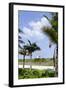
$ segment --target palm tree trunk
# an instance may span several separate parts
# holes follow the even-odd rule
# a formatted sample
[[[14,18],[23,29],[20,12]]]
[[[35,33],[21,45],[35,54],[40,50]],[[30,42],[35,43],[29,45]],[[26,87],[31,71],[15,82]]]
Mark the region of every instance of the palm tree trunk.
[[[30,63],[30,69],[32,69],[32,62],[31,60]],[[31,53],[30,58],[32,60],[32,55]]]
[[[23,55],[23,68],[24,70],[25,62],[25,55]]]
[[[55,75],[54,75],[56,78],[56,59],[55,54],[56,56],[55,52],[56,48],[54,50],[53,58],[54,70],[55,68],[54,72],[55,70]]]
[[[56,68],[56,76],[58,76],[58,46],[57,44],[56,51],[56,64],[55,62]]]
[[[54,57],[55,63],[55,77],[59,76],[58,75],[58,46],[57,46],[54,51],[55,51],[55,56],[54,54],[55,59]]]
[[[55,68],[55,49],[54,51],[53,58],[53,63]]]

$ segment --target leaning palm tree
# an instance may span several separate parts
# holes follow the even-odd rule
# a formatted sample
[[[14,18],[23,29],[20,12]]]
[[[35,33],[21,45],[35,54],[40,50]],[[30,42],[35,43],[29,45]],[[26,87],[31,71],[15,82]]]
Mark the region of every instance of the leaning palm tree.
[[[26,42],[23,41],[21,35],[20,37],[20,33],[22,36],[23,32],[21,29],[18,29],[18,34],[19,32],[18,39],[18,48],[19,46],[18,53],[22,55],[23,55],[23,67],[24,69],[25,61],[25,52],[26,54],[25,47],[24,49],[22,45]]]
[[[22,30],[19,29],[18,32],[19,30],[18,43],[19,51],[17,52],[21,55],[23,55],[23,69],[25,66],[25,56],[29,56],[30,55],[31,60],[32,58],[32,53],[37,50],[41,50],[40,49],[36,44],[37,43],[31,43],[30,40],[28,40],[29,44],[30,45],[22,45],[26,43],[23,41],[21,36],[19,35],[24,33],[22,31]],[[30,68],[32,68],[32,64],[30,64]]]
[[[51,48],[52,45],[52,43],[56,45],[55,49],[54,49],[54,54],[53,54],[53,62],[54,62],[54,67],[55,67],[55,63],[56,63],[55,60],[57,58],[58,55],[58,33],[54,29],[51,28],[48,28],[48,27],[44,28],[44,33],[49,37],[50,40],[49,48]],[[57,54],[57,55],[56,54]],[[56,57],[55,57],[56,56]]]
[[[21,29],[18,29],[18,34],[19,32],[18,37],[18,47],[21,48],[23,48],[19,45],[22,44],[25,42],[21,39],[23,38],[19,35],[24,33],[23,32]]]
[[[51,47],[51,43],[53,43],[53,44],[57,45],[56,46],[54,50],[53,58],[55,70],[55,76],[59,75],[58,74],[58,60],[57,62],[58,58],[58,14],[56,13],[52,13],[52,19],[49,19],[48,17],[44,15],[44,17],[48,20],[51,25],[51,27],[43,27],[42,29],[43,33],[44,33],[49,37],[50,41],[51,42],[50,44],[49,47]]]
[[[40,46],[39,48],[36,43],[31,43],[30,40],[28,40],[29,44],[30,45],[26,45],[24,46],[25,48],[28,52],[30,56],[30,59],[32,59],[32,53],[36,51],[36,50],[40,50]],[[30,64],[30,69],[32,69],[32,61]]]

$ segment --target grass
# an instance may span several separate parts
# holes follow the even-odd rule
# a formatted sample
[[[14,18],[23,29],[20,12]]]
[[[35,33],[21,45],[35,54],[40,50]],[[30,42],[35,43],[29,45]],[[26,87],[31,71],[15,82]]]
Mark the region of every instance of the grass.
[[[36,65],[47,66],[53,66],[53,61],[54,60],[50,59],[51,60],[42,58],[41,59],[37,58],[39,59],[36,58],[31,60],[30,59],[26,59],[25,61],[25,65],[30,65],[30,62],[32,62],[32,65]],[[23,60],[19,59],[18,62],[19,65],[22,65],[23,64]]]
[[[21,79],[28,79],[33,78],[31,79],[36,78],[43,78],[54,77],[55,76],[55,72],[54,71],[50,69],[46,70],[42,70],[32,69],[25,69],[27,68],[23,69],[19,68],[18,71],[18,78]]]

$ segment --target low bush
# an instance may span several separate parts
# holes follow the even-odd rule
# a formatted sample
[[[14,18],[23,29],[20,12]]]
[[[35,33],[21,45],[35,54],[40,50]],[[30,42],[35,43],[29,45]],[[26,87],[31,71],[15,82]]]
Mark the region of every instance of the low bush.
[[[42,70],[30,69],[20,69],[20,67],[18,71],[20,71],[18,73],[19,79],[23,79],[34,78],[41,78],[50,77],[54,77],[55,73],[53,70]]]
[[[51,70],[46,70],[42,72],[42,77],[54,77],[55,72]]]

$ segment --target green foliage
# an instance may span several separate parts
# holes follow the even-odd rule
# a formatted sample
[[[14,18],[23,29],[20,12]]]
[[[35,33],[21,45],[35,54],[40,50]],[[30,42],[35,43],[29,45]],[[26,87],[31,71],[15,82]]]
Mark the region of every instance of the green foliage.
[[[47,58],[49,59],[43,58],[33,58],[35,59],[30,60],[32,59],[25,59],[25,62],[31,62],[29,61],[36,62],[49,62],[50,59],[50,61],[54,59]],[[18,62],[22,62],[23,59],[19,59]]]
[[[28,53],[32,53],[37,50],[40,50],[40,46],[39,48],[36,43],[31,43],[28,39],[29,45],[24,45],[24,48],[30,52]]]
[[[45,66],[53,66],[54,65],[53,60],[54,59],[49,58],[45,59],[47,58],[36,58],[32,59],[25,59],[25,65],[30,65],[30,62],[32,62],[32,65],[37,65],[40,66],[38,65]],[[21,59],[19,59],[18,62],[19,65],[23,65],[23,60]]]
[[[44,15],[44,17],[48,20],[51,25],[51,27],[43,27],[42,29],[43,33],[45,33],[50,39],[53,43],[58,44],[58,13],[51,13],[52,17],[50,20],[48,17]]]
[[[50,69],[49,69],[45,71],[44,76],[54,77],[55,73],[55,72]]]
[[[49,38],[53,43],[57,44],[58,42],[58,33],[53,29],[48,27],[44,27],[43,30],[43,31]]]
[[[47,74],[49,74],[49,77],[54,77],[55,76],[55,72],[51,71]]]
[[[51,13],[52,17],[51,19],[48,17],[44,15],[43,16],[48,20],[52,27],[57,33],[58,31],[58,13]]]
[[[57,33],[58,31],[58,13],[56,13],[52,14],[51,24],[53,29],[54,27],[54,31],[55,29]]]
[[[40,78],[41,76],[41,71],[39,70],[32,70],[32,72],[35,78]]]
[[[47,62],[48,60],[44,58],[36,58],[32,61],[35,62]]]
[[[58,57],[58,13],[51,13],[52,17],[53,18],[49,19],[50,18],[44,15],[44,17],[48,20],[51,25],[51,27],[47,26],[49,27],[43,27],[42,29],[43,33],[45,33],[49,38],[51,42],[52,43],[56,44],[56,56],[54,52],[53,58],[54,56],[54,66],[56,62],[56,60]],[[55,67],[56,68],[57,68],[55,71],[55,74],[57,70],[58,73],[58,70],[57,65],[58,67],[58,62]],[[53,72],[52,74],[50,73],[49,73],[50,76],[53,76]],[[48,47],[51,47],[51,43],[50,46]],[[58,75],[56,75],[56,76],[57,76]]]
[[[22,44],[26,43],[23,41],[21,36],[19,35],[24,33],[23,32],[21,29],[18,29],[19,34],[18,37],[18,46],[21,50],[22,48],[21,44]]]
[[[36,78],[43,78],[50,77],[54,77],[55,73],[55,72],[49,69],[47,70],[42,70],[30,69],[20,69],[20,67],[18,71],[20,72],[18,72],[19,76],[18,74],[19,78],[18,76],[19,79],[23,79]]]

